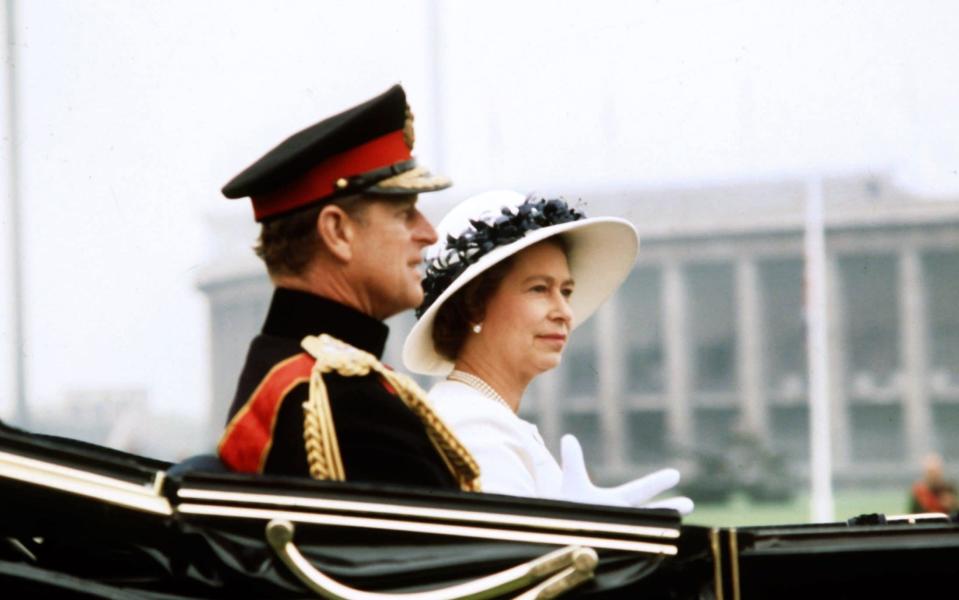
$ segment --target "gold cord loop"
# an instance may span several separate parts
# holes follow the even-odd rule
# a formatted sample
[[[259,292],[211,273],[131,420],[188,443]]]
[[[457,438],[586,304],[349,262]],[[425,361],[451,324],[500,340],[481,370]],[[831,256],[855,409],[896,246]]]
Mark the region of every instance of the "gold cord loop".
[[[346,480],[329,403],[328,393],[322,375],[333,371],[346,377],[367,375],[372,371],[383,377],[397,393],[402,401],[423,423],[429,438],[463,491],[479,491],[479,466],[466,448],[427,403],[425,392],[409,377],[388,369],[374,356],[326,334],[305,337],[300,344],[316,361],[311,373],[309,396],[304,405],[304,437],[310,474],[315,479]]]

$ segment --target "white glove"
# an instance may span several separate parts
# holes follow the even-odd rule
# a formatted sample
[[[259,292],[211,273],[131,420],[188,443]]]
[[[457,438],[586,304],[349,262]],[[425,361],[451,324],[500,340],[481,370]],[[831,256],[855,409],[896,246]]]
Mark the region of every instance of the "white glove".
[[[667,508],[676,510],[683,515],[689,515],[694,507],[692,500],[686,497],[677,497],[651,502],[654,497],[676,485],[680,479],[680,473],[675,469],[663,469],[641,478],[612,488],[603,488],[595,486],[590,480],[585,466],[582,449],[576,437],[567,433],[561,440],[562,476],[562,499],[584,503],[641,508]]]

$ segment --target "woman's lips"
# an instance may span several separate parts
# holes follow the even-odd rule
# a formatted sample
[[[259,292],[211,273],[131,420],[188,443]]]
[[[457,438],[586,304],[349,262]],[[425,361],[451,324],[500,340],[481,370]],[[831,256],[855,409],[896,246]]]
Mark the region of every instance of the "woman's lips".
[[[543,341],[559,344],[565,344],[567,336],[563,334],[547,334],[538,336],[539,338],[545,340]]]

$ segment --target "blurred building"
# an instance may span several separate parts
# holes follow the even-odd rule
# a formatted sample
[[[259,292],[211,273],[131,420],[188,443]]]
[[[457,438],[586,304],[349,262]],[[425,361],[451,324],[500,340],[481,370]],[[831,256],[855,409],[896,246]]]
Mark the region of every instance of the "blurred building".
[[[146,389],[142,387],[124,388],[92,388],[67,390],[58,403],[41,405],[34,412],[31,427],[35,431],[84,441],[154,458],[176,462],[196,452],[196,441],[201,433],[201,423],[172,414],[159,414],[151,410]]]
[[[803,291],[803,217],[806,181],[780,180],[679,188],[566,193],[567,199],[581,198],[589,213],[620,215],[635,223],[642,237],[639,261],[619,293],[573,335],[561,367],[537,380],[524,403],[523,414],[537,422],[551,448],[566,431],[577,433],[591,462],[604,465],[598,477],[616,481],[664,464],[679,465],[695,451],[722,452],[734,432],[747,432],[786,455],[798,474],[804,476],[810,455]],[[936,449],[949,460],[959,461],[959,199],[935,200],[913,197],[884,178],[862,175],[826,179],[823,183],[826,230],[830,380],[834,474],[839,483],[898,481],[908,478],[924,453]],[[209,436],[215,440],[222,426],[248,342],[262,324],[271,289],[262,268],[249,252],[244,257],[226,256],[209,265],[199,284],[210,300],[214,381]],[[409,313],[393,319],[386,361],[400,366],[399,349],[414,317]]]
[[[106,443],[109,439],[115,447],[127,447],[134,441],[130,439],[130,428],[135,421],[148,410],[147,391],[142,388],[132,388],[97,388],[68,390],[63,396],[60,403],[52,406],[42,407],[36,417],[38,428],[46,432],[95,443]]]

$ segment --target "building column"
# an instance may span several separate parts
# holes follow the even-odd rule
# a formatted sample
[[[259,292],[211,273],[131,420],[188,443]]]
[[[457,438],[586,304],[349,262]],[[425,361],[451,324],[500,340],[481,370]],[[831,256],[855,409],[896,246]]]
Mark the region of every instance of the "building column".
[[[919,252],[915,248],[902,250],[899,257],[899,326],[901,378],[900,389],[903,395],[903,411],[906,442],[909,464],[918,464],[923,456],[933,449],[932,438],[932,420],[928,389],[927,319],[924,280]]]
[[[846,390],[846,361],[845,324],[846,302],[838,259],[835,255],[826,255],[828,339],[829,365],[829,382],[831,413],[832,452],[834,476],[849,469],[851,452],[848,405]]]
[[[689,449],[692,441],[692,416],[690,404],[690,378],[689,341],[687,329],[687,292],[681,264],[676,261],[670,260],[663,265],[662,307],[665,355],[667,372],[666,399],[666,419],[668,430],[668,438],[674,451]]]
[[[753,259],[742,257],[736,263],[737,349],[737,381],[744,423],[750,433],[758,435],[762,440],[769,440],[767,405],[762,382],[763,364],[761,330],[762,312],[761,291],[759,287],[756,263]]]
[[[609,469],[617,469],[623,466],[624,450],[624,416],[626,412],[620,403],[622,397],[623,349],[620,347],[622,336],[618,335],[619,325],[617,296],[614,295],[600,308],[596,316],[597,321],[595,345],[597,349],[598,381],[598,403],[600,431],[602,432],[603,464]]]

